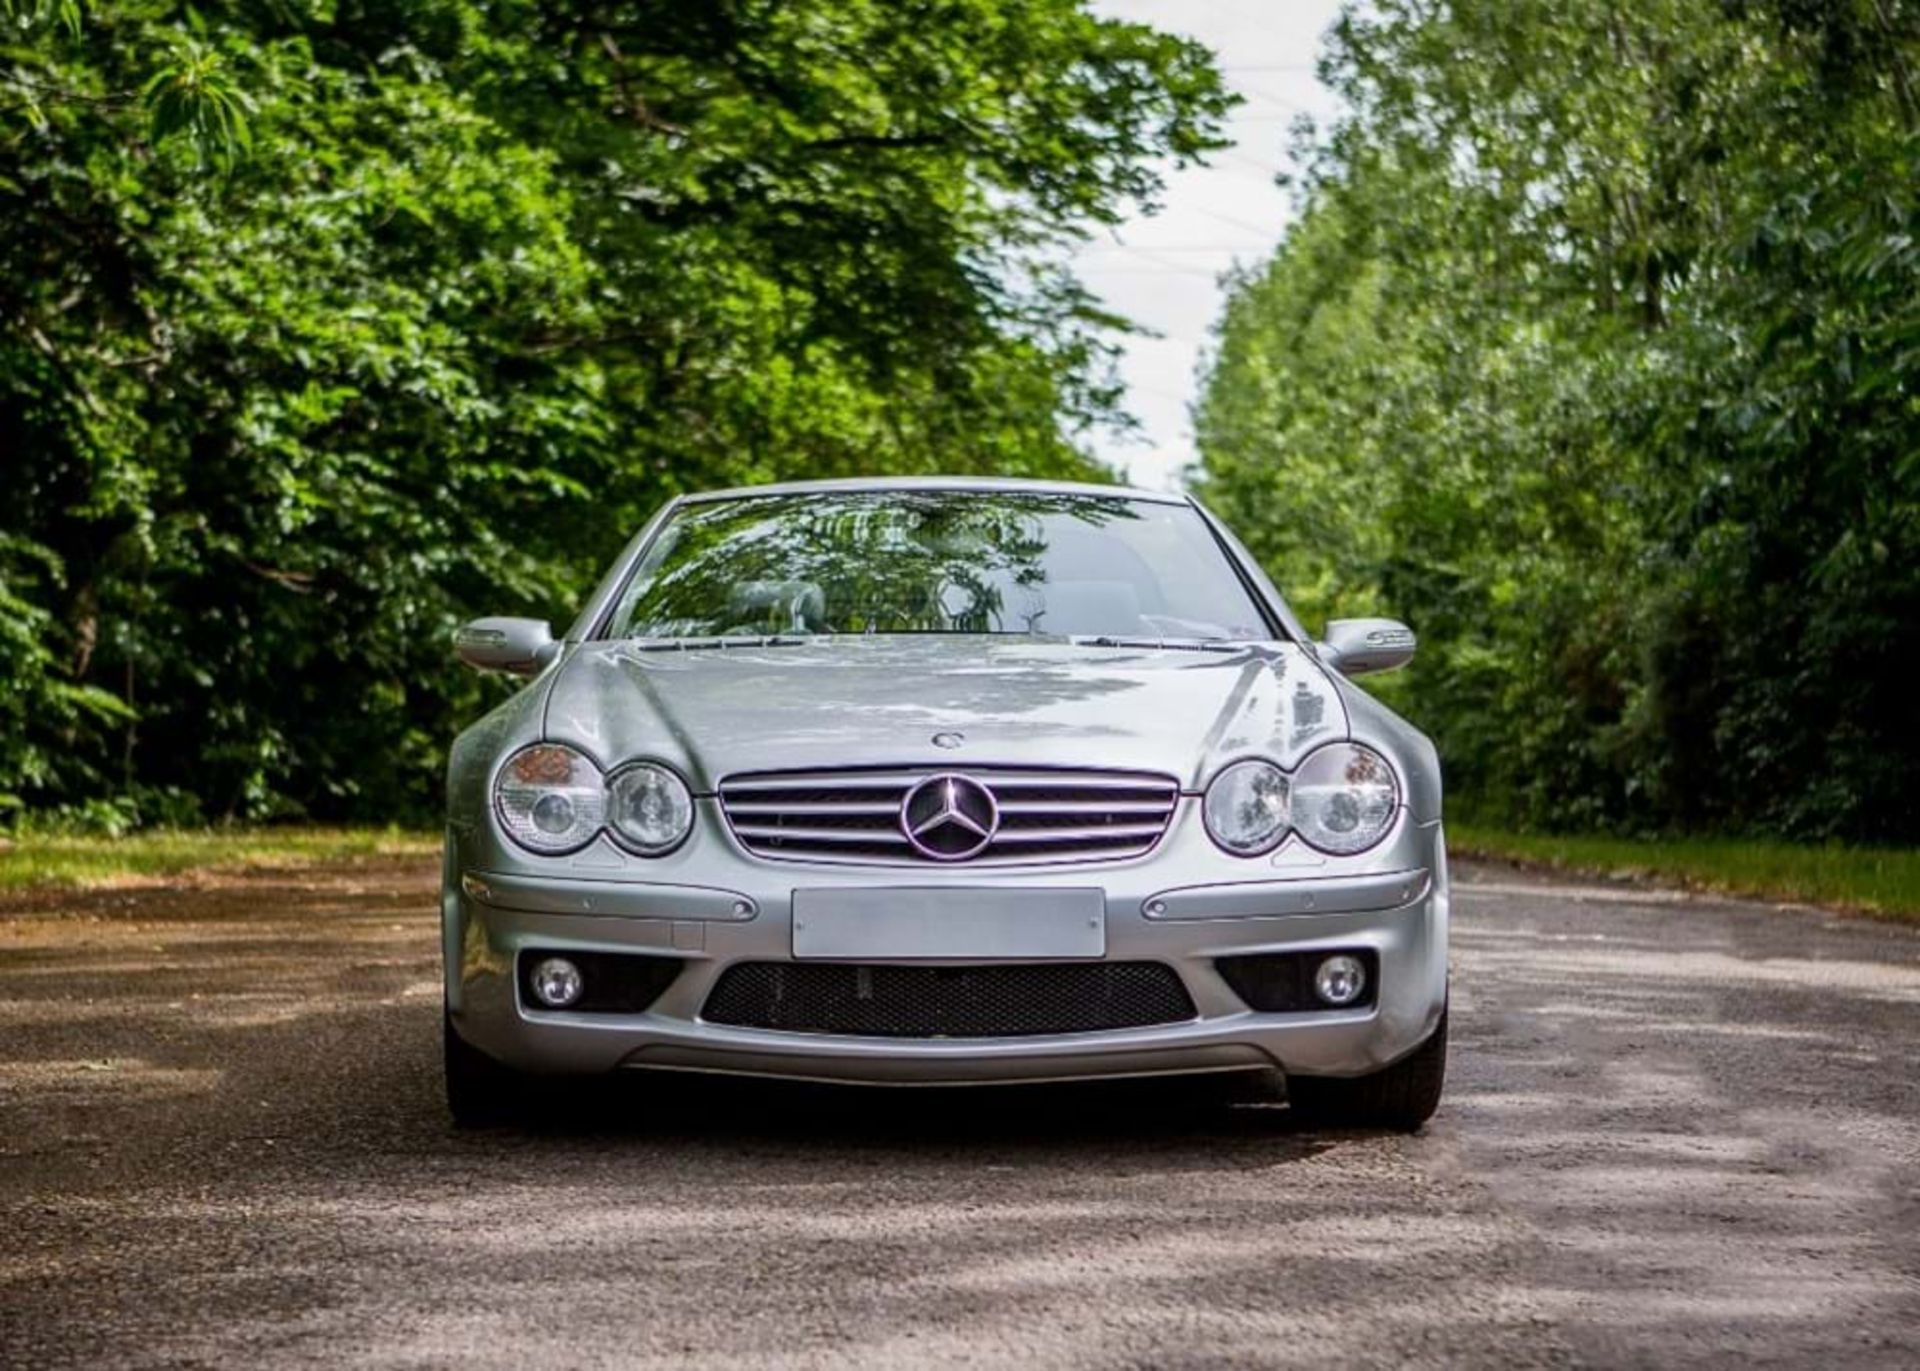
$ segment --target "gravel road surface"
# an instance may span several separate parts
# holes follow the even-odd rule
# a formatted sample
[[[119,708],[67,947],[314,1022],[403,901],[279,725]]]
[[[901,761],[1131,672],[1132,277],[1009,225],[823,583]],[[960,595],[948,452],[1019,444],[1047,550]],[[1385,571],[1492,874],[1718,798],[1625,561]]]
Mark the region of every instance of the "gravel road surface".
[[[1551,882],[1489,867],[1462,871],[1455,958],[1453,1082],[1439,1118],[1418,1138],[1303,1131],[1277,1106],[1234,1104],[1194,1088],[1119,1086],[929,1093],[629,1080],[581,1091],[572,1107],[536,1127],[456,1135],[439,1101],[432,864],[390,861],[99,893],[10,896],[0,912],[0,1366],[914,1367],[1008,1363],[1058,1367],[1414,1364],[1920,1366],[1920,931],[1792,909]]]

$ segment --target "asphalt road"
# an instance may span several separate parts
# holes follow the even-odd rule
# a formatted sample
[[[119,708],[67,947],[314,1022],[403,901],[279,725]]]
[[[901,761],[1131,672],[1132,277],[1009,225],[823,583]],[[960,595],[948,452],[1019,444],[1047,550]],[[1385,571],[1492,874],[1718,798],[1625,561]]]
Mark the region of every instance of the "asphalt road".
[[[960,1094],[620,1081],[535,1129],[456,1135],[438,1099],[438,1013],[429,865],[392,863],[83,896],[12,898],[0,916],[0,1365],[629,1367],[1374,1365],[1920,1365],[1920,932],[1804,911],[1553,884],[1493,869],[1460,872],[1452,1086],[1436,1122],[1418,1138],[1303,1132],[1276,1106],[1231,1105],[1206,1092],[1132,1086]]]

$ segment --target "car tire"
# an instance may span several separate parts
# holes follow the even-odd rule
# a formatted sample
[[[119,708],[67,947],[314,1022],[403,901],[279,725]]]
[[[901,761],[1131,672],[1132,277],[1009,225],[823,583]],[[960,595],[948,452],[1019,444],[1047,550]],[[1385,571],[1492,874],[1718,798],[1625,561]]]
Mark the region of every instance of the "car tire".
[[[460,1038],[449,1013],[443,1012],[443,1059],[446,1102],[457,1128],[485,1127],[508,1122],[516,1115],[524,1084],[519,1075]]]
[[[1418,1049],[1383,1070],[1354,1078],[1288,1076],[1287,1086],[1290,1108],[1306,1122],[1322,1126],[1383,1129],[1414,1133],[1434,1115],[1443,1092],[1448,1044],[1448,1014],[1444,1008],[1434,1031]]]

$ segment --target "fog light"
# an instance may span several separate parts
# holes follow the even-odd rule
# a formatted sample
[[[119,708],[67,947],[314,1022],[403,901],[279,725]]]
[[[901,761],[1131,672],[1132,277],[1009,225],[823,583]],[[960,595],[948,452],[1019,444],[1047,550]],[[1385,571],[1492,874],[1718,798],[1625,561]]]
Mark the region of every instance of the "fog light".
[[[543,1006],[556,1009],[568,1007],[580,998],[583,988],[583,979],[579,969],[574,963],[564,958],[553,957],[543,960],[534,967],[529,980],[533,994]]]
[[[1366,969],[1358,958],[1344,954],[1337,954],[1322,961],[1315,972],[1314,981],[1315,992],[1324,1003],[1338,1008],[1355,1002],[1366,989]]]

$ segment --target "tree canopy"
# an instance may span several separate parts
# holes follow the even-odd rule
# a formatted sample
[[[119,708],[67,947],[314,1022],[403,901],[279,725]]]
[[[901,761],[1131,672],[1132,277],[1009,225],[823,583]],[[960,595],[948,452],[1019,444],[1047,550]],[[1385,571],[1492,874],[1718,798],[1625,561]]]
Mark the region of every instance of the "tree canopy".
[[[1390,612],[1411,620],[1424,644],[1398,699],[1437,736],[1456,793],[1488,816],[1549,827],[1722,828],[1912,840],[1920,829],[1920,729],[1906,683],[1920,646],[1920,4],[1899,0],[1383,0],[1345,14],[1329,37],[1321,71],[1347,105],[1332,128],[1304,131],[1298,150],[1300,216],[1272,261],[1236,280],[1197,412],[1203,490],[1316,614]]]
[[[1110,366],[1112,320],[1060,265],[1060,244],[1158,193],[1157,168],[1216,148],[1226,96],[1206,50],[1139,25],[1094,19],[1077,0],[218,0],[193,8],[155,0],[5,0],[0,97],[0,806],[78,810],[115,822],[210,815],[372,817],[430,813],[444,743],[489,687],[448,664],[450,627],[482,611],[565,617],[604,562],[662,499],[685,489],[803,475],[930,470],[1098,476],[1082,440],[1090,426],[1121,422]]]

